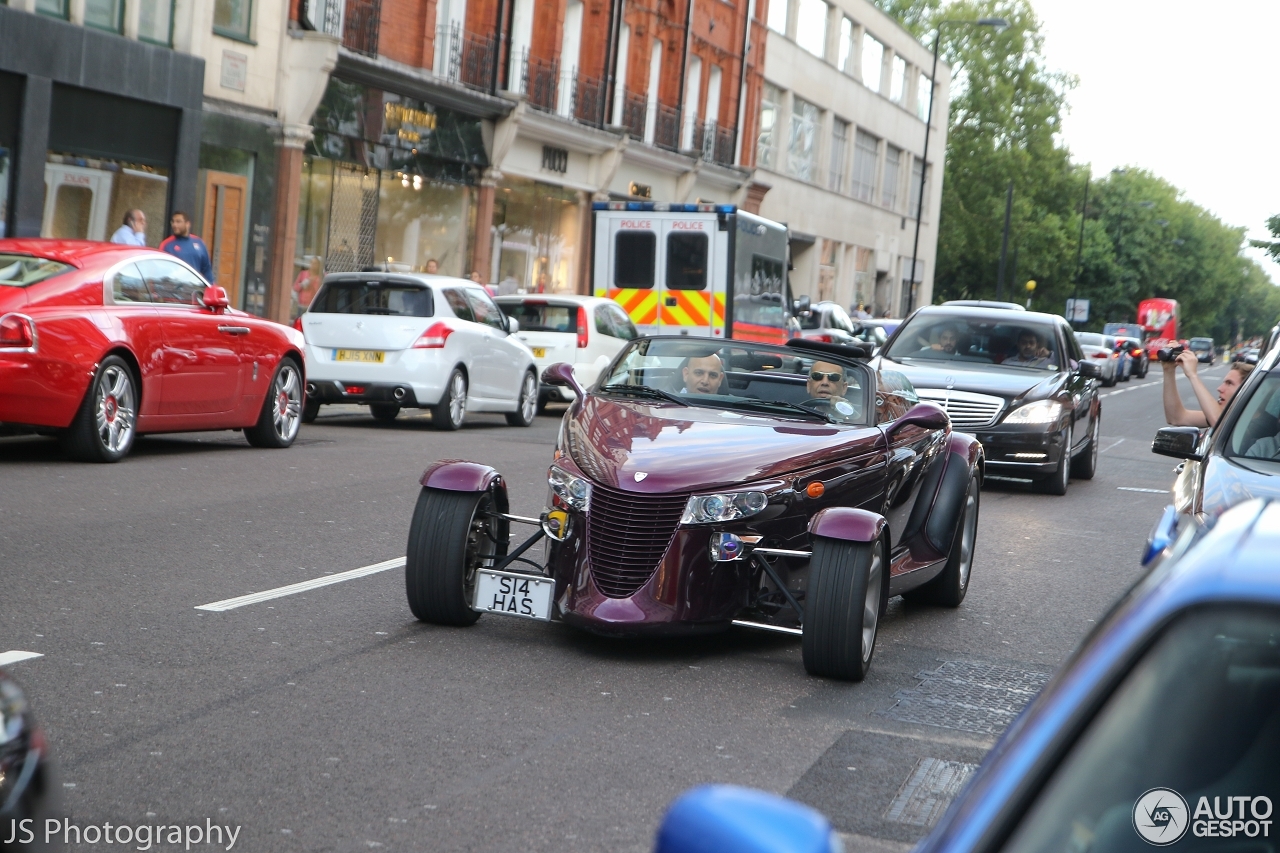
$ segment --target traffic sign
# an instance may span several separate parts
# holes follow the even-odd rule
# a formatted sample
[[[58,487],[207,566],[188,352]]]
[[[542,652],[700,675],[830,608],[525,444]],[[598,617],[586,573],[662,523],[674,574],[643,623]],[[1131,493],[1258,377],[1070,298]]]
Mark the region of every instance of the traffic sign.
[[[1083,323],[1088,322],[1090,304],[1088,299],[1066,299],[1066,317],[1070,323]]]

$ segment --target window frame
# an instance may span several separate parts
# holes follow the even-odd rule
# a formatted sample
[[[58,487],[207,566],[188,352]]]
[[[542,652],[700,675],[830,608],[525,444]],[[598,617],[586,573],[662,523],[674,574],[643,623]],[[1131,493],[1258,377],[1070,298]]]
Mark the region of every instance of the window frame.
[[[35,7],[36,13],[59,20],[70,20],[70,4],[69,0],[59,0],[61,7],[61,13],[57,13],[44,9],[40,8],[40,0],[37,0]]]
[[[640,229],[620,229],[614,233],[613,252],[614,269],[612,279],[612,287],[616,289],[633,289],[652,290],[656,285],[656,279],[658,236],[655,231]],[[629,281],[625,282],[619,280],[619,275],[624,268],[633,269],[632,265],[622,263],[622,254],[619,247],[619,240],[625,236],[630,238],[634,237],[647,238],[646,242],[652,242],[652,251],[648,257],[648,269],[647,284]]]
[[[816,163],[819,146],[818,133],[822,123],[822,111],[819,106],[799,97],[793,97],[787,153],[786,173],[798,179],[808,182],[815,182]],[[809,144],[807,152],[797,153],[797,141],[803,142],[807,138]],[[797,163],[804,163],[803,173],[797,169]]]
[[[880,138],[858,127],[855,132],[854,143],[854,160],[852,173],[851,194],[854,198],[869,203],[874,203],[876,194]],[[870,163],[869,176],[869,184],[860,180],[859,162]],[[859,140],[868,140],[872,141],[872,147],[860,146]],[[860,162],[858,155],[860,150],[866,155]],[[860,188],[866,187],[866,195],[861,194]]]
[[[899,186],[901,179],[901,162],[904,150],[891,144],[886,144],[884,163],[884,171],[880,195],[881,206],[892,211],[897,211],[900,191]],[[894,155],[892,161],[890,154]]]
[[[709,283],[710,239],[706,231],[671,231],[666,236],[666,274],[663,286],[663,291],[696,292],[707,292]],[[702,265],[700,276],[701,284],[697,287],[686,286],[687,275],[673,275],[673,263],[677,263],[678,255],[673,249],[673,243],[687,243],[691,245],[696,241],[701,241]],[[673,281],[681,281],[679,286],[674,285]]]
[[[756,166],[772,170],[777,170],[776,162],[778,147],[778,121],[781,114],[782,90],[767,81],[762,88],[756,144]],[[763,118],[767,110],[771,119],[767,132]]]
[[[168,21],[168,30],[166,40],[159,41],[142,34],[141,27],[139,28],[138,39],[145,43],[157,45],[165,47],[172,47],[173,43],[174,21],[176,10],[176,0],[167,0],[169,10]],[[165,0],[152,0],[152,2],[157,2],[162,3],[167,1]]]
[[[787,23],[789,16],[789,4],[790,0],[771,0],[765,22],[766,29],[771,30],[780,34],[786,36]],[[780,29],[774,26],[775,22],[775,9],[781,8],[781,20],[782,28]]]
[[[108,0],[116,3],[116,25],[114,28],[102,26],[98,24],[90,22],[86,17],[83,23],[85,27],[94,29],[99,31],[117,34],[123,34],[124,26],[125,4],[125,0]]]
[[[244,33],[240,33],[233,30],[221,27],[216,22],[217,8],[219,0],[214,0],[214,6],[215,22],[212,26],[212,31],[215,35],[241,42],[251,44],[256,44],[252,37],[254,6],[253,0],[242,0],[246,6]]]

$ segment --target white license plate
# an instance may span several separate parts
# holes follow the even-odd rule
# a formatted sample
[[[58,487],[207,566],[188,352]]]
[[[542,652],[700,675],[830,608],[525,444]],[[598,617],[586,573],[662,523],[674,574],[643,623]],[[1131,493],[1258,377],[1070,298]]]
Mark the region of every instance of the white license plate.
[[[475,598],[473,609],[482,612],[491,612],[546,621],[551,620],[551,610],[555,584],[551,579],[507,572],[479,569],[477,575]]]

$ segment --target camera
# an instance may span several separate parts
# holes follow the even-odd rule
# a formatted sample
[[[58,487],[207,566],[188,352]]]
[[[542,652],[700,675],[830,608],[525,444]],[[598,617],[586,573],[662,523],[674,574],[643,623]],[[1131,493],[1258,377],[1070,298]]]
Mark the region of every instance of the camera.
[[[1178,345],[1157,350],[1157,357],[1160,362],[1170,362],[1176,360],[1185,350],[1184,346]]]

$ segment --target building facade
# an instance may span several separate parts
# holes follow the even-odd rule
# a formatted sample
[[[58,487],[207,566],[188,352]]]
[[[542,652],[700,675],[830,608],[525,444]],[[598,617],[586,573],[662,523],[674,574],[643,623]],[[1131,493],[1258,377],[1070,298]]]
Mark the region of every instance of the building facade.
[[[914,307],[931,302],[941,194],[940,172],[933,165],[945,161],[950,69],[939,62],[936,81],[929,80],[932,53],[868,0],[769,0],[767,57],[756,144],[756,181],[770,186],[759,209],[762,215],[788,223],[792,231],[792,292],[853,307],[861,303],[877,316],[904,316]],[[925,189],[916,267],[911,269],[921,182]],[[927,165],[923,160],[930,87],[934,89]]]

